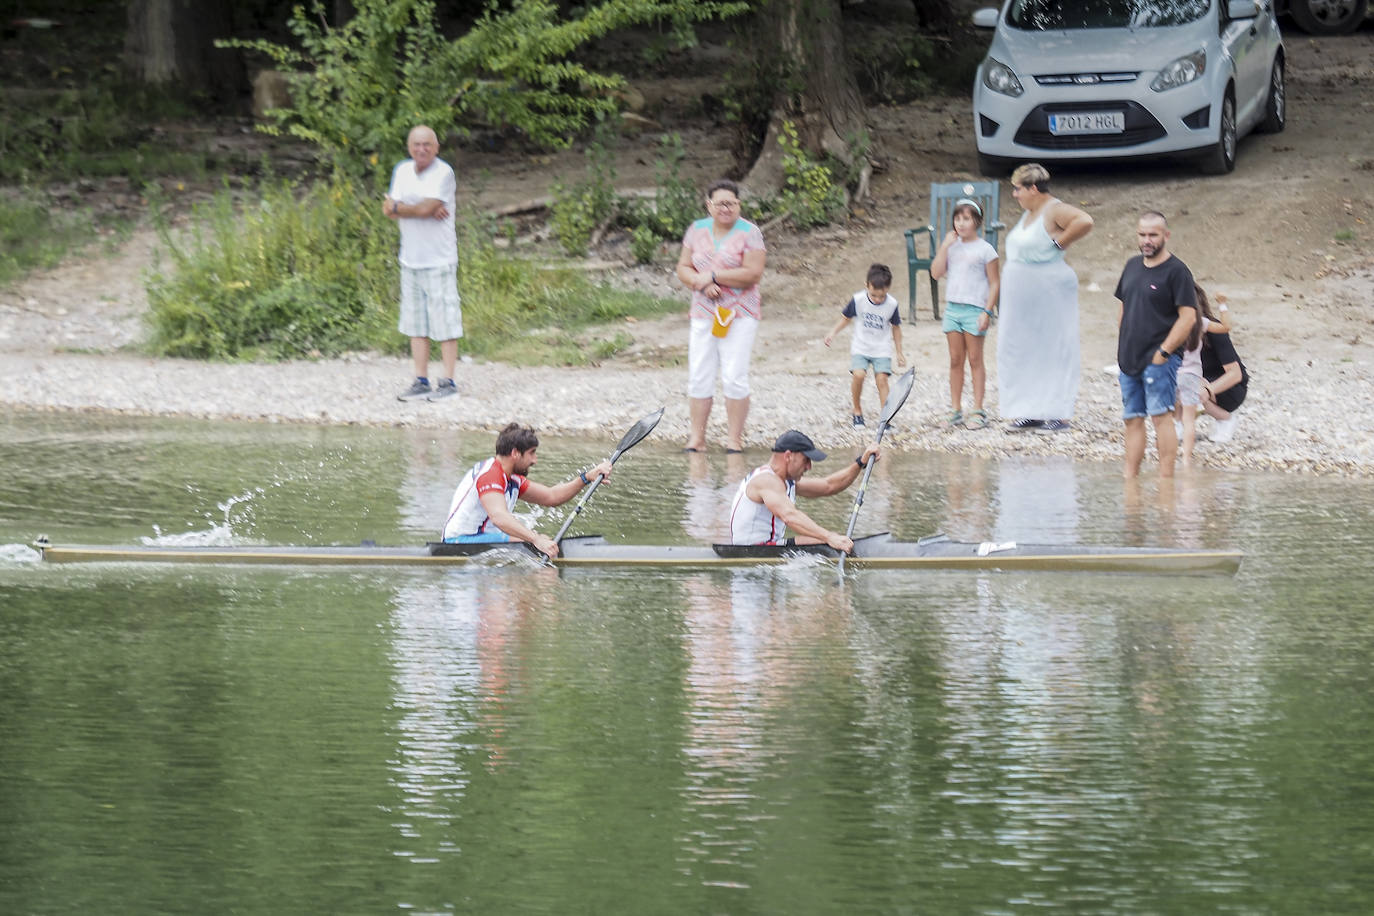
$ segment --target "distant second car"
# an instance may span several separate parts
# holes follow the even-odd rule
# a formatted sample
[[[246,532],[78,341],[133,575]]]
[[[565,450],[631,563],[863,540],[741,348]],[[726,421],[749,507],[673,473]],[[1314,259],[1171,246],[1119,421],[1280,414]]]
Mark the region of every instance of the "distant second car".
[[[1285,124],[1285,50],[1269,0],[1009,0],[1000,11],[985,8],[974,13],[974,25],[995,29],[992,42],[974,81],[974,125],[980,168],[991,175],[1017,162],[1132,157],[1184,154],[1197,156],[1204,171],[1220,174],[1234,170],[1239,139],[1253,130],[1280,132]]]

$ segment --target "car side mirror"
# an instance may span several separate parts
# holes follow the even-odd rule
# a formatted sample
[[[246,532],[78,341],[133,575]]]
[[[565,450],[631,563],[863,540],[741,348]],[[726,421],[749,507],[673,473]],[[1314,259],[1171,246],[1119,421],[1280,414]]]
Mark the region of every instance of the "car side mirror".
[[[994,8],[980,8],[973,13],[971,19],[974,26],[978,28],[989,29],[993,29],[997,26],[998,10]]]
[[[1260,14],[1260,0],[1229,0],[1227,8],[1229,18],[1233,20],[1242,19],[1254,19]]]

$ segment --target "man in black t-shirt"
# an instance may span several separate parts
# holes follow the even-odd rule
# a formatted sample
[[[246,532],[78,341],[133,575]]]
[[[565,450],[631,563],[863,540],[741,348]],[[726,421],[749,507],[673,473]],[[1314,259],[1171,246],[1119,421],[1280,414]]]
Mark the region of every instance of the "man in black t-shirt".
[[[1161,477],[1172,477],[1178,445],[1172,417],[1176,394],[1177,371],[1182,359],[1180,353],[1196,321],[1197,311],[1193,277],[1185,264],[1166,249],[1169,233],[1164,215],[1148,210],[1138,219],[1137,240],[1141,255],[1130,259],[1123,270],[1115,294],[1120,303],[1118,357],[1125,429],[1124,477],[1137,477],[1146,448],[1145,417],[1149,417],[1154,427]]]

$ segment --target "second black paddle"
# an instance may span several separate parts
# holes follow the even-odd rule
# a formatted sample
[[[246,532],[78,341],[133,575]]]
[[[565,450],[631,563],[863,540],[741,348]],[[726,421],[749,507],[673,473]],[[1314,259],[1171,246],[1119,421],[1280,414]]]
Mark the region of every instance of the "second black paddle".
[[[881,444],[882,439],[893,417],[904,404],[914,384],[914,366],[897,379],[884,404],[882,414],[877,429],[875,444]],[[852,538],[859,512],[863,504],[866,491],[873,468],[874,462],[871,458],[866,464],[861,483],[855,498],[855,502],[847,525],[846,536]],[[843,577],[845,556],[841,555],[838,562],[838,574]]]
[[[665,410],[662,406],[657,411],[642,418],[627,432],[609,457],[612,466],[623,454],[650,434],[661,419]],[[573,510],[559,530],[554,538],[555,545],[560,542],[585,505],[604,480],[604,476],[598,476],[578,501]]]

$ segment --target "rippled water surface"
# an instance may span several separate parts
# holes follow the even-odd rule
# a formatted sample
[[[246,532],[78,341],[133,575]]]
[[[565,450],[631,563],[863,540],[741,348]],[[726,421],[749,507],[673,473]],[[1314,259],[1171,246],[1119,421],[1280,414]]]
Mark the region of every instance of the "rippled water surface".
[[[837,585],[830,565],[731,571],[547,571],[523,564],[438,571],[39,564],[25,545],[40,533],[78,543],[413,543],[434,535],[459,472],[489,452],[493,436],[0,413],[0,912],[931,913],[1365,913],[1374,909],[1374,698],[1373,488],[1361,480],[1209,472],[1126,488],[1114,467],[1047,459],[898,455],[879,467],[858,527],[913,538],[939,529],[961,539],[1240,548],[1247,556],[1236,578],[861,571]],[[687,543],[719,537],[734,484],[762,455],[693,457],[652,439],[627,454],[574,529],[628,542]],[[602,441],[547,440],[535,477],[554,482],[609,451],[622,429]],[[838,498],[815,513],[838,527],[850,504]],[[552,509],[534,522],[552,532],[564,516]]]

